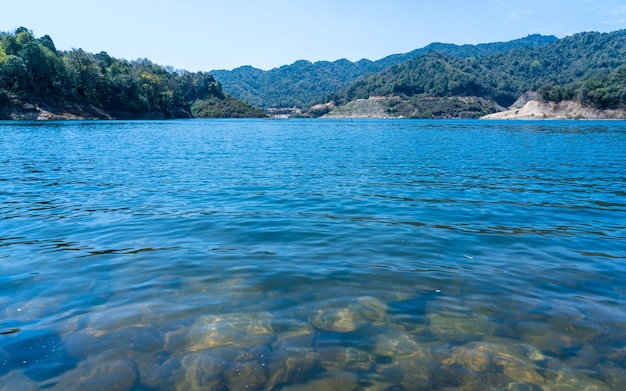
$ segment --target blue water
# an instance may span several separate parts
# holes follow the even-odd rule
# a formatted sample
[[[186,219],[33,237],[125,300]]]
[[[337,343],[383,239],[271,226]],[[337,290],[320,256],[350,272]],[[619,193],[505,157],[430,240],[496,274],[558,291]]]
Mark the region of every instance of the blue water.
[[[531,122],[347,120],[189,120],[161,122],[0,122],[0,390],[175,390],[338,390],[621,390],[626,381],[626,122]]]

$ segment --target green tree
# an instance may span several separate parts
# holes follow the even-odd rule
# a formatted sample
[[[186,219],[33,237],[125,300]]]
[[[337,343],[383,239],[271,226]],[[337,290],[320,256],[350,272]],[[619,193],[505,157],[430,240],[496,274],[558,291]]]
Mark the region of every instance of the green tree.
[[[52,39],[49,35],[45,35],[40,38],[39,37],[39,42],[45,47],[49,49],[52,53],[57,53],[57,50],[54,43]]]
[[[103,75],[97,60],[94,55],[85,52],[81,49],[75,49],[66,53],[63,58],[70,82],[71,93],[75,94],[77,98],[87,99],[90,103],[100,103]]]
[[[29,76],[29,83],[25,87],[30,94],[41,97],[57,97],[62,91],[62,84],[64,79],[64,73],[65,69],[60,59],[53,53],[39,42],[35,40],[29,40],[18,53],[25,63]]]
[[[13,55],[9,55],[0,65],[0,83],[1,88],[11,93],[23,95],[24,93],[24,86],[28,84],[28,80],[29,76],[27,67],[24,61],[20,57]]]

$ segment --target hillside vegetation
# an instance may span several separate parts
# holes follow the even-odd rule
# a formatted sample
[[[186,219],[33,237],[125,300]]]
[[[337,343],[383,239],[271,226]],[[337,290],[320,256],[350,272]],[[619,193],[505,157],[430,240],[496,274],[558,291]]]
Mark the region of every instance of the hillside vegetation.
[[[508,107],[527,91],[536,91],[542,100],[555,102],[574,101],[582,105],[599,109],[626,109],[626,29],[611,33],[582,33],[567,37],[540,48],[529,47],[480,57],[462,57],[433,51],[361,79],[337,93],[331,94],[322,100],[340,106],[357,99],[366,99],[372,96],[388,98],[386,113],[390,116],[423,117],[478,117]],[[445,107],[445,103],[458,102],[460,97],[474,105],[460,115]]]
[[[313,63],[303,60],[271,70],[265,71],[248,66],[239,67],[231,71],[217,70],[211,72],[222,85],[225,91],[258,107],[294,107],[307,108],[329,94],[348,86],[364,75],[373,74],[391,66],[396,65],[434,51],[456,57],[476,57],[489,56],[523,48],[543,47],[556,41],[554,36],[531,35],[525,38],[511,41],[474,45],[460,45],[433,43],[423,48],[417,49],[409,53],[392,55],[376,61],[364,60],[353,62],[343,59],[332,62],[322,61]]]
[[[476,118],[503,111],[525,95],[546,102],[572,102],[600,113],[610,110],[626,111],[626,30],[609,33],[586,32],[559,39],[552,36],[533,35],[513,41],[473,45],[458,45],[435,43],[409,53],[392,55],[376,61],[364,60],[353,62],[347,60],[312,62],[302,60],[267,72],[247,66],[228,71],[187,72],[157,65],[146,59],[130,61],[113,58],[105,52],[94,54],[78,49],[58,51],[48,34],[37,39],[30,30],[22,27],[13,32],[0,33],[0,119],[124,118],[129,119],[212,117],[264,117],[260,108],[296,108],[295,112],[310,116],[441,118]],[[574,105],[552,105],[551,107],[578,107]]]
[[[63,52],[57,50],[53,41],[47,34],[37,39],[29,29],[22,27],[11,33],[0,33],[0,118],[39,118],[42,112],[49,114],[49,118],[187,118],[196,116],[203,117],[256,117],[263,116],[262,112],[249,104],[225,94],[220,85],[211,74],[201,72],[193,73],[164,68],[146,59],[131,61],[113,58],[104,52],[93,54],[79,49]]]

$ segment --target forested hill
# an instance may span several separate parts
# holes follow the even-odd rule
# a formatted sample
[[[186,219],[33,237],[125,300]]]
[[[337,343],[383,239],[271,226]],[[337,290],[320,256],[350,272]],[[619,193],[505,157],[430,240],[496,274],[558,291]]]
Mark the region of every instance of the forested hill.
[[[546,101],[573,100],[585,106],[601,109],[626,109],[626,29],[611,33],[586,32],[567,37],[540,48],[526,48],[480,57],[463,57],[431,52],[408,61],[388,68],[379,73],[358,81],[339,93],[329,95],[325,100],[340,105],[356,100],[372,97],[387,97],[387,112],[390,116],[433,117],[461,116],[477,117],[510,105],[526,92],[531,91]]]
[[[57,50],[53,41],[47,34],[37,39],[29,29],[22,27],[11,33],[0,33],[0,119],[23,118],[116,118],[120,119],[214,117],[260,117],[264,114],[258,109],[223,92],[221,86],[210,74],[201,72],[193,73],[164,68],[147,60],[128,61],[114,58],[103,52],[92,54],[79,49],[62,52]]]
[[[376,61],[364,60],[353,62],[343,59],[334,62],[322,61],[313,63],[303,60],[271,70],[265,71],[248,66],[239,67],[231,71],[221,70],[210,71],[223,86],[224,91],[259,107],[307,107],[313,102],[352,83],[363,75],[380,72],[387,67],[401,63],[432,51],[443,53],[457,57],[475,57],[488,56],[528,47],[543,47],[558,40],[553,36],[531,35],[527,37],[511,41],[473,45],[459,45],[435,43],[408,53],[392,55]]]

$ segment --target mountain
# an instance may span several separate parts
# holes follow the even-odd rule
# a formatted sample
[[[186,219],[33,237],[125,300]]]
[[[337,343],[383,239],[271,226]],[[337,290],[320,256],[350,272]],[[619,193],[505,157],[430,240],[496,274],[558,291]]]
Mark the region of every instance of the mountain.
[[[80,49],[63,52],[57,50],[52,39],[47,35],[37,38],[26,28],[20,27],[13,33],[0,33],[0,119],[67,119],[71,118],[140,119],[207,117],[260,117],[264,115],[262,111],[223,92],[220,84],[208,73],[193,73],[164,68],[147,60],[127,61],[114,58],[103,52],[97,54],[87,53]]]
[[[339,106],[355,101],[377,97],[389,116],[422,117],[477,117],[497,111],[511,105],[524,93],[535,90],[542,100],[558,102],[565,100],[575,100],[583,105],[600,109],[626,109],[626,29],[611,33],[588,32],[572,35],[541,47],[529,47],[477,57],[460,56],[432,51],[386,69],[376,74],[360,79],[337,93],[329,94],[324,100]]]
[[[372,62],[368,60],[353,62],[344,59],[333,62],[323,61],[313,63],[303,60],[268,71],[265,71],[248,66],[240,67],[231,71],[217,70],[210,72],[221,84],[226,92],[253,105],[264,108],[277,107],[307,107],[313,101],[348,85],[362,75],[366,73],[381,70],[372,66]]]
[[[558,40],[553,36],[530,35],[527,37],[511,41],[473,45],[461,45],[434,43],[409,53],[392,55],[376,61],[362,60],[355,62],[343,59],[332,62],[322,61],[313,63],[303,60],[271,70],[265,71],[248,66],[239,67],[231,71],[223,70],[215,70],[210,72],[223,86],[224,91],[255,106],[266,108],[273,107],[307,107],[321,98],[349,85],[362,76],[379,72],[388,67],[399,64],[430,52],[444,53],[456,57],[482,57],[524,48],[544,47]]]

